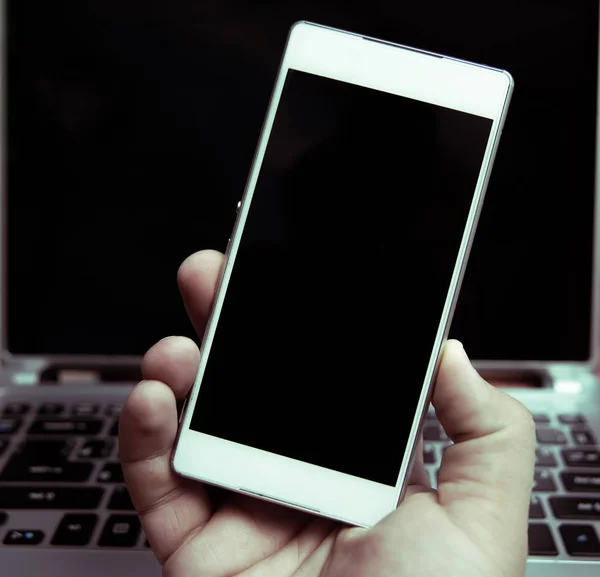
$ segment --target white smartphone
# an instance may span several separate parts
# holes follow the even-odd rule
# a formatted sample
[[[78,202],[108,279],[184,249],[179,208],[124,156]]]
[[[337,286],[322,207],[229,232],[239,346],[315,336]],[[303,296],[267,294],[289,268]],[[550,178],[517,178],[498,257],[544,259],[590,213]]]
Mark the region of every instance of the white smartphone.
[[[441,348],[445,340],[513,86],[508,72],[301,21],[291,30],[225,260],[202,345],[199,372],[183,412],[172,465],[177,474],[355,525],[372,526],[394,509],[404,492],[434,382]]]

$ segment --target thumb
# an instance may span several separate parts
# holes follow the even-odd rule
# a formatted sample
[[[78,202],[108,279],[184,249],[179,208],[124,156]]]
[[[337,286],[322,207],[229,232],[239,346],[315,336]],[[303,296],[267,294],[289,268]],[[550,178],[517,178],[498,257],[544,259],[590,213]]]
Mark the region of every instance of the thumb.
[[[529,501],[532,487],[535,457],[535,426],[530,412],[518,401],[486,382],[473,367],[460,342],[449,340],[445,346],[433,398],[435,411],[446,433],[455,444],[445,450],[438,478],[438,492],[440,504],[446,507],[452,505],[455,511],[481,518],[482,513],[487,510],[507,528],[519,528],[526,532]],[[466,508],[454,508],[459,503]]]

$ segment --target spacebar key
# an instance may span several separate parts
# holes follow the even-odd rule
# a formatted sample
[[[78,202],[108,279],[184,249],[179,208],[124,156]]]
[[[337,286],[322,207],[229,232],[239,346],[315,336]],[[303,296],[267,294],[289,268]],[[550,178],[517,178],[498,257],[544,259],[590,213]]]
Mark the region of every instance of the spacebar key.
[[[73,510],[94,509],[98,506],[102,498],[104,489],[97,487],[73,487],[37,486],[0,486],[0,509],[69,509]]]

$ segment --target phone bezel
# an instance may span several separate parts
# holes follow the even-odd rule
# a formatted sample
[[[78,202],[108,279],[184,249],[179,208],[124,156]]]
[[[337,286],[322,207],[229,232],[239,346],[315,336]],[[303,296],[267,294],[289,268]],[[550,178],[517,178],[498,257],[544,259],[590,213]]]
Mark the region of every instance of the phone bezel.
[[[172,466],[177,474],[356,525],[371,526],[393,510],[404,493],[424,417],[427,411],[440,360],[440,353],[448,331],[494,158],[513,87],[513,79],[507,72],[306,22],[298,22],[290,32],[245,190],[225,257],[212,310],[207,325],[202,345],[199,371],[182,415]],[[456,262],[406,447],[399,447],[404,453],[396,487],[391,487],[194,431],[189,427],[224,298],[288,69],[295,69],[408,97],[492,119],[493,123]]]

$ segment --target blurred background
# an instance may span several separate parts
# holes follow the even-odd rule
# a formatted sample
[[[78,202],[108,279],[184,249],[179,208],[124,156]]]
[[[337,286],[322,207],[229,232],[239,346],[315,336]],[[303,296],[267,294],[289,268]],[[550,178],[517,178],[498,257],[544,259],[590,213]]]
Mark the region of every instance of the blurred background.
[[[515,79],[515,91],[452,330],[474,359],[584,360],[589,352],[592,239],[595,149],[598,2],[545,0],[430,2],[381,1],[355,4],[337,1],[260,2],[171,0],[11,0],[7,2],[7,101],[8,347],[16,354],[142,354],[153,342],[169,334],[193,334],[175,286],[177,267],[186,256],[202,248],[224,249],[231,230],[289,27],[300,18],[510,70]]]

